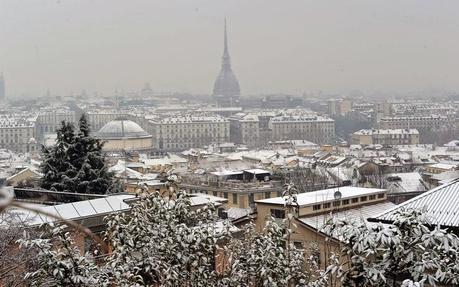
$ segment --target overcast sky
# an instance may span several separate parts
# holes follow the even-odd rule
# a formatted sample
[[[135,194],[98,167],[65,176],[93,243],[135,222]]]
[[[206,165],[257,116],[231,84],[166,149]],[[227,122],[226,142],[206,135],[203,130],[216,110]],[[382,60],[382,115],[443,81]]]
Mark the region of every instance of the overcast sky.
[[[195,93],[210,93],[221,62],[224,16],[228,18],[230,52],[234,70],[239,80],[243,94],[269,93],[274,92],[296,93],[307,92],[347,93],[354,90],[404,93],[419,90],[459,90],[459,1],[385,0],[288,1],[270,0],[162,0],[0,0],[0,71],[4,71],[9,95],[42,95],[49,88],[53,94],[67,95],[85,89],[89,92],[99,91],[109,96],[116,88],[128,91],[140,89],[145,82],[151,82],[152,88]]]

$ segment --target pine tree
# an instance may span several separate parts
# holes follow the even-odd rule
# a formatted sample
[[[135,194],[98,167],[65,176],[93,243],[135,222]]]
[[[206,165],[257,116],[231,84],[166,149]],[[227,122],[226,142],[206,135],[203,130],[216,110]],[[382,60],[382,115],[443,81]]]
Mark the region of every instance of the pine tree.
[[[41,187],[48,190],[65,191],[71,190],[69,183],[69,175],[74,172],[74,168],[68,157],[68,150],[75,142],[74,125],[63,121],[61,128],[57,132],[56,144],[48,148],[43,146],[43,161],[41,165],[43,176]]]
[[[83,114],[79,121],[78,131],[75,131],[74,124],[63,122],[61,127],[57,132],[57,142],[52,148],[43,148],[43,156],[42,171],[44,175],[41,186],[46,189],[60,191],[83,193],[102,194],[121,191],[119,184],[114,178],[113,173],[109,172],[106,164],[105,157],[102,151],[103,143],[90,135],[90,128],[85,115]]]

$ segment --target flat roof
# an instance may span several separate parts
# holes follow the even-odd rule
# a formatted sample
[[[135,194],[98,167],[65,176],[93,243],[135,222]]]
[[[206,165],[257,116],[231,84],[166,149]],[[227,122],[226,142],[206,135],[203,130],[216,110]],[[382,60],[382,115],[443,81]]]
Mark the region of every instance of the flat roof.
[[[334,201],[334,194],[337,190],[341,192],[341,200],[344,199],[357,197],[381,193],[386,193],[385,189],[368,188],[356,187],[344,186],[344,187],[325,189],[311,192],[301,193],[297,195],[297,199],[299,206],[302,206],[318,204],[325,202]],[[266,199],[254,201],[257,203],[264,204],[281,205],[285,204],[286,197],[277,197],[273,198]]]

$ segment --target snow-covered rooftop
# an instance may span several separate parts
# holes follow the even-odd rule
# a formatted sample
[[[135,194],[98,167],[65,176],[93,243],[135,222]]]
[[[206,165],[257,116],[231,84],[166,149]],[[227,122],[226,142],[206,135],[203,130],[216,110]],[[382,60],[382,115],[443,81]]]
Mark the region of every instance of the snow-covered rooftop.
[[[334,195],[337,190],[341,193],[341,200],[344,199],[369,195],[381,193],[385,193],[387,191],[384,189],[368,188],[357,187],[345,186],[344,187],[334,188],[303,193],[297,194],[297,201],[300,206],[311,205],[335,200]],[[274,198],[265,199],[261,200],[257,200],[256,203],[267,204],[284,205],[285,203],[286,197],[276,197]]]
[[[358,206],[358,207],[336,212],[330,213],[323,213],[315,216],[311,216],[298,218],[299,221],[307,225],[316,229],[321,229],[330,218],[341,219],[360,219],[365,220],[392,208],[396,206],[395,204],[387,201],[373,204],[365,205]]]
[[[376,216],[375,215],[375,220],[380,221],[392,221],[395,217],[395,213],[399,210],[415,208],[413,209],[423,209],[429,219],[431,224],[436,225],[438,224],[444,226],[459,227],[459,211],[457,207],[459,206],[459,180],[455,180],[445,184],[426,192],[407,201],[395,207]]]

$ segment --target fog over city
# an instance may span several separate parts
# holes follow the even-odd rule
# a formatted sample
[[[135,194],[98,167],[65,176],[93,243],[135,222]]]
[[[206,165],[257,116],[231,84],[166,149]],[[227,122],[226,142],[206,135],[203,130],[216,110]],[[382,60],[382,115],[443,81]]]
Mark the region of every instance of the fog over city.
[[[79,93],[84,89],[90,94],[96,92],[110,97],[116,89],[126,91],[139,90],[145,82],[150,82],[153,89],[198,94],[211,94],[213,81],[221,65],[223,19],[227,16],[229,44],[233,68],[240,82],[242,95],[260,94],[273,92],[297,94],[310,93],[352,94],[357,91],[384,96],[459,92],[459,79],[457,75],[459,43],[459,1],[321,1],[233,0],[182,1],[120,0],[36,0],[32,1],[0,0],[0,71],[4,73],[9,97],[44,95],[48,91],[52,94],[65,96]]]
[[[459,1],[434,0],[315,0],[0,0],[0,286],[160,287],[396,287],[459,286]]]

